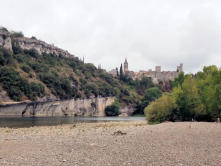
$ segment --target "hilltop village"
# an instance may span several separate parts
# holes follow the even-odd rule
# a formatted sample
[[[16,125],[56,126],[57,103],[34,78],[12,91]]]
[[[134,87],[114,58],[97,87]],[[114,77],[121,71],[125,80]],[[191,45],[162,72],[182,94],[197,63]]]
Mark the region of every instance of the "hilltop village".
[[[134,80],[138,79],[139,80],[143,78],[144,77],[148,77],[152,78],[152,79],[154,83],[158,83],[159,81],[163,81],[163,82],[167,81],[171,81],[175,79],[179,74],[181,72],[183,72],[183,64],[178,65],[176,71],[163,71],[161,70],[161,66],[156,66],[154,71],[151,69],[147,70],[149,71],[142,70],[138,72],[130,71],[128,67],[128,62],[126,58],[123,65],[123,73],[128,76]],[[115,77],[117,76],[117,69],[113,69],[108,73]]]

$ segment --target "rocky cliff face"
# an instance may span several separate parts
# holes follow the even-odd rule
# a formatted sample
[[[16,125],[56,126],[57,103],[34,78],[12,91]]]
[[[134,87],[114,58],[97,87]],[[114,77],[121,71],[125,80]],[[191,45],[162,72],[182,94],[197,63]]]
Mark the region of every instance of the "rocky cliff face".
[[[34,38],[20,37],[13,37],[12,39],[12,34],[9,32],[4,28],[0,28],[0,46],[12,51],[12,41],[14,42],[23,49],[30,50],[30,49],[34,49],[40,54],[46,53],[49,54],[53,54],[59,56],[68,57],[70,58],[74,56],[69,53],[70,52],[61,49],[53,45],[48,44],[45,42],[38,40]]]
[[[53,54],[59,56],[68,57],[70,58],[74,56],[72,55],[67,51],[61,49],[52,45],[46,43],[42,41],[32,38],[27,38],[23,37],[25,38],[16,38],[12,39],[23,49],[26,50],[35,49],[38,53],[39,54],[47,53],[48,54]]]
[[[12,44],[10,34],[6,29],[2,28],[1,30],[0,28],[0,46],[1,46],[11,51],[12,51]]]
[[[104,98],[102,97],[97,97],[99,98],[83,99],[79,99],[77,100],[73,99],[62,101],[41,102],[25,103],[10,105],[0,106],[0,115],[3,116],[56,116],[105,116],[105,112],[104,111],[106,107],[114,103],[115,98],[113,97],[108,97]]]

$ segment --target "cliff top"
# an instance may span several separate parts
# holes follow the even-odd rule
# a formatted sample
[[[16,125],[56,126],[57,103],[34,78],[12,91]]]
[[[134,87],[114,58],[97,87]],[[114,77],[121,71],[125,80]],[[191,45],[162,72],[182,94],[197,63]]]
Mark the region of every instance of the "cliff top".
[[[11,42],[16,42],[20,48],[21,47],[23,49],[28,49],[26,50],[34,49],[40,54],[47,53],[56,54],[54,55],[61,56],[71,58],[75,55],[70,54],[67,50],[64,50],[58,47],[51,44],[49,44],[34,37],[28,38],[30,37],[25,37],[22,32],[17,32],[13,31],[9,32],[6,28],[2,27],[0,27],[0,37],[2,37],[2,40],[6,40],[7,36],[8,37],[11,39],[6,42],[9,42],[6,48],[12,50],[9,45],[12,45]],[[4,47],[5,47],[4,45],[0,43],[0,47],[1,45]],[[5,42],[1,42],[4,43],[5,45]]]

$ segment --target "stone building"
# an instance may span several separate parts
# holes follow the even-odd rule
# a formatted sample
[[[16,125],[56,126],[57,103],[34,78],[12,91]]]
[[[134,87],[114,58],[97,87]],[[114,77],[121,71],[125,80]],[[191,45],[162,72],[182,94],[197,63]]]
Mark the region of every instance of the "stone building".
[[[124,70],[123,70],[125,74],[129,72],[128,68],[128,64],[127,59],[125,59],[124,66]]]
[[[154,71],[151,69],[150,69],[146,71],[142,71],[142,70],[138,72],[130,71],[127,59],[125,59],[124,66],[123,65],[124,70],[124,74],[129,76],[130,77],[135,80],[138,79],[138,80],[144,77],[151,77],[154,83],[158,83],[160,81],[168,81],[173,80],[178,76],[180,72],[183,72],[183,64],[180,64],[175,71],[163,71],[161,70],[161,66],[156,66]],[[114,69],[109,72],[109,73],[114,76],[118,75],[117,74],[115,69]]]

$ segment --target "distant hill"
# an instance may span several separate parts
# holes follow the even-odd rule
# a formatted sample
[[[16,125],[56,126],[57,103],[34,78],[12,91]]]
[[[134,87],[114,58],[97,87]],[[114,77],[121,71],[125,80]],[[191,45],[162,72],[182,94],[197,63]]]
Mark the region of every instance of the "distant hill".
[[[75,56],[59,48],[36,39],[35,37],[29,38],[25,37],[21,32],[9,32],[6,28],[1,28],[0,31],[0,101],[23,101],[27,100],[38,101],[43,101],[59,99],[80,98],[86,98],[100,96],[104,97],[111,96],[116,96],[122,104],[136,104],[141,98],[146,88],[154,86],[151,79],[146,78],[140,81],[126,80],[128,81],[122,81],[116,77],[112,76],[102,69],[97,69],[93,64],[85,63]]]

